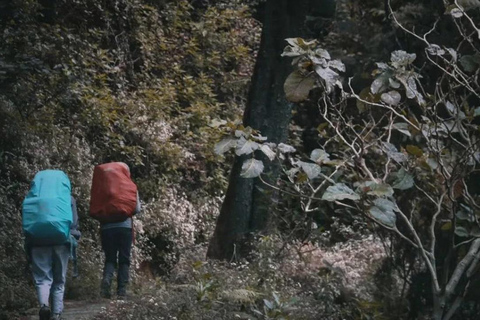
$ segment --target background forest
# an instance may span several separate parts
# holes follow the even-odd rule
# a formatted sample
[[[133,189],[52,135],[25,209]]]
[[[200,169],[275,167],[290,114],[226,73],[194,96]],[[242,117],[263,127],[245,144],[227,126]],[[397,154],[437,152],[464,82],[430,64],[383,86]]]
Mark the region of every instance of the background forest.
[[[478,141],[480,41],[478,1],[406,0],[266,0],[13,0],[0,2],[0,207],[0,319],[16,319],[37,305],[23,249],[20,206],[36,171],[58,167],[70,176],[80,215],[79,278],[68,278],[66,300],[98,300],[102,258],[98,223],[87,216],[93,166],[104,162],[123,161],[129,165],[144,206],[144,213],[135,221],[134,276],[129,301],[113,302],[96,319],[477,319],[479,312],[480,209],[477,168],[480,152]]]

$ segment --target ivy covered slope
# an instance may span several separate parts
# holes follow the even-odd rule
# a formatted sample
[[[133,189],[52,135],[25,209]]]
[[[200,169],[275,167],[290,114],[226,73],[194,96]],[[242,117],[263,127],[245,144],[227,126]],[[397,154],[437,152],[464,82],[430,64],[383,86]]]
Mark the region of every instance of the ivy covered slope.
[[[4,312],[29,305],[35,297],[21,266],[25,263],[22,246],[21,219],[21,203],[35,171],[48,168],[60,168],[69,175],[79,205],[80,221],[85,238],[82,256],[87,278],[96,286],[93,267],[99,258],[96,226],[87,216],[91,172],[95,164],[113,160],[129,163],[146,206],[145,214],[149,222],[145,227],[144,246],[155,247],[160,241],[149,241],[166,228],[177,208],[194,208],[221,193],[225,186],[225,167],[213,158],[213,146],[218,137],[210,125],[217,118],[236,119],[244,106],[244,98],[252,70],[259,30],[247,7],[218,1],[216,5],[196,7],[185,1],[152,1],[134,0],[100,1],[84,0],[70,1],[14,0],[0,4],[0,204],[2,211],[0,218],[0,310]],[[198,215],[190,214],[188,222],[193,226],[187,237],[170,230],[166,237],[185,237],[175,245],[188,244],[204,231],[202,224],[195,224]],[[206,220],[215,213],[216,203],[201,210]]]

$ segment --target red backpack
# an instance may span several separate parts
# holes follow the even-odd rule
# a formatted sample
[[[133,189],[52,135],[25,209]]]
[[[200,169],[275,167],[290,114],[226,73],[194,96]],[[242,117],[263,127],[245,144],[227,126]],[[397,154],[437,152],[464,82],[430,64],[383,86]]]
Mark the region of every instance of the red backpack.
[[[131,179],[128,167],[125,163],[119,162],[114,162],[98,165],[94,169],[91,191],[90,206],[90,210],[89,215],[102,223],[116,222],[120,222],[125,220],[133,215],[136,207],[137,197],[137,187]]]

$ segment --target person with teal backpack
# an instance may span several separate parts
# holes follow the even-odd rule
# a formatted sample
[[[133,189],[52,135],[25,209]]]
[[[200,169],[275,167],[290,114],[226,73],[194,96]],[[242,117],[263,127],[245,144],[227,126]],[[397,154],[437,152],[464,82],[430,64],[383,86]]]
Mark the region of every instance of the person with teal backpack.
[[[22,224],[25,237],[25,247],[29,263],[30,261],[39,303],[41,307],[39,313],[40,320],[60,319],[63,311],[63,301],[68,261],[77,245],[77,241],[81,235],[78,229],[78,218],[75,199],[71,195],[71,187],[70,180],[64,172],[59,170],[44,170],[37,173],[32,181],[30,189],[22,204]],[[50,297],[52,301],[52,307],[50,310]]]

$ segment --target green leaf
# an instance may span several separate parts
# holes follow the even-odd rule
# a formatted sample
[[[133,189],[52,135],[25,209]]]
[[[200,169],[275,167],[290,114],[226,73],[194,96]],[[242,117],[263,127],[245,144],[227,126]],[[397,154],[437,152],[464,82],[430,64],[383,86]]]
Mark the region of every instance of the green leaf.
[[[390,91],[386,93],[383,93],[381,96],[382,101],[390,105],[391,105],[395,106],[399,104],[401,100],[401,96],[399,92],[395,91]]]
[[[430,55],[434,55],[441,56],[445,54],[445,50],[443,49],[439,46],[435,44],[431,44],[427,49],[427,51]]]
[[[450,11],[451,16],[455,18],[459,18],[463,16],[463,11],[456,7],[454,8]]]
[[[272,161],[274,160],[276,155],[275,152],[267,145],[263,144],[259,146],[259,149]]]
[[[329,60],[331,59],[331,57],[328,51],[324,49],[320,48],[317,48],[314,53],[319,57]]]
[[[391,78],[389,78],[389,83],[390,87],[395,88],[393,89],[398,89],[402,86],[401,85],[400,83],[396,81]]]
[[[286,173],[288,177],[293,178],[295,177],[300,170],[299,168],[295,167],[290,169],[289,169]]]
[[[286,41],[287,41],[289,45],[285,47],[283,52],[281,55],[283,58],[284,56],[291,57],[296,57],[305,54],[305,50],[301,49],[298,42],[300,38],[287,38]]]
[[[479,238],[480,236],[480,228],[478,226],[474,225],[470,231],[469,235],[475,237]]]
[[[346,70],[345,66],[341,61],[337,60],[331,60],[330,62],[329,60],[328,66],[337,70],[341,72],[345,72]]]
[[[436,160],[432,158],[428,158],[426,161],[426,162],[431,169],[432,170],[433,170],[437,169],[439,165],[437,161]]]
[[[279,151],[283,153],[292,153],[296,151],[296,149],[288,144],[280,143],[277,148],[278,148]]]
[[[223,155],[224,153],[228,151],[232,148],[235,148],[237,141],[238,140],[232,137],[228,137],[223,139],[215,145],[214,150],[215,153],[219,155]]]
[[[222,119],[223,120],[214,119],[214,121],[213,119],[209,125],[211,127],[216,128],[224,125],[227,124],[227,121],[226,121]]]
[[[474,214],[471,208],[463,204],[461,204],[461,208],[456,214],[457,219],[462,220],[470,221],[471,222],[475,221]]]
[[[365,186],[370,190],[366,193],[369,195],[374,195],[380,197],[387,196],[387,197],[391,196],[395,193],[394,192],[391,186],[387,184],[382,183],[378,184],[374,182],[370,181],[369,181],[365,183]]]
[[[395,211],[398,211],[395,203],[389,200],[380,198],[374,201],[374,205],[369,210],[370,215],[376,220],[381,223],[385,225],[390,227],[394,227],[396,223],[396,218]]]
[[[414,181],[413,176],[408,173],[404,168],[402,168],[394,175],[396,175],[396,179],[393,184],[393,188],[401,190],[405,190],[410,188],[414,186]]]
[[[480,107],[478,107],[474,109],[474,115],[472,116],[476,117],[480,115]]]
[[[383,145],[385,149],[385,151],[388,157],[399,163],[401,163],[407,160],[407,156],[403,153],[398,151],[396,147],[392,144],[387,142],[383,142]]]
[[[244,178],[253,178],[257,177],[263,172],[264,168],[263,162],[252,158],[245,161],[244,161],[240,175]]]
[[[449,221],[447,222],[441,226],[441,230],[444,231],[448,231],[452,229],[452,223],[453,222]]]
[[[237,142],[236,148],[235,152],[237,156],[250,154],[256,150],[257,150],[259,145],[255,142],[250,140],[246,140],[243,136]]]
[[[415,98],[420,105],[424,105],[426,103],[424,99],[422,94],[418,91],[416,82],[416,78],[413,74],[402,72],[404,73],[398,73],[395,75],[396,79],[400,81],[403,85],[406,91],[406,95],[408,99],[413,99]]]
[[[477,55],[471,56],[473,55],[466,55],[462,57],[461,57],[459,61],[463,68],[466,72],[475,72],[480,64],[480,56],[476,54]]]
[[[274,308],[274,306],[273,302],[270,301],[266,299],[264,299],[264,303],[267,308],[270,309],[270,310]]]
[[[374,94],[381,93],[388,89],[390,75],[389,75],[385,72],[374,80],[371,85],[370,88],[371,93]]]
[[[334,201],[347,199],[354,200],[359,200],[360,196],[347,186],[345,184],[341,183],[337,183],[337,184],[328,187],[324,194],[322,195],[322,199],[328,201]]]
[[[469,235],[469,233],[464,227],[458,226],[455,229],[455,234],[460,237],[468,237]]]
[[[291,73],[287,78],[284,84],[284,90],[286,95],[286,99],[291,102],[301,102],[307,99],[310,91],[315,85],[315,78],[311,76],[304,76],[300,71],[296,70]]]
[[[476,54],[477,55],[465,55],[460,58],[459,61],[465,71],[472,73],[479,69],[480,63],[480,55]]]
[[[327,86],[333,86],[339,77],[338,73],[327,67],[328,68],[324,68],[320,66],[316,66],[315,68],[315,72],[323,79],[324,79]]]
[[[393,129],[397,130],[402,133],[408,136],[409,137],[411,137],[411,134],[408,128],[410,128],[409,127],[408,123],[400,122],[396,123],[395,122],[392,126]]]
[[[310,159],[315,162],[319,164],[324,163],[322,162],[330,160],[329,158],[329,154],[323,150],[321,149],[316,149],[311,152]]]
[[[414,145],[407,145],[406,148],[407,152],[412,155],[419,157],[421,157],[423,155],[423,151],[418,147]]]
[[[310,163],[299,161],[296,164],[305,172],[310,180],[315,179],[321,172],[321,167],[314,163]]]
[[[250,137],[255,140],[258,141],[262,142],[268,140],[268,138],[261,135],[257,135],[251,134]]]
[[[402,50],[398,50],[391,53],[391,61],[393,68],[397,68],[411,64],[416,58],[416,54],[410,54]]]

